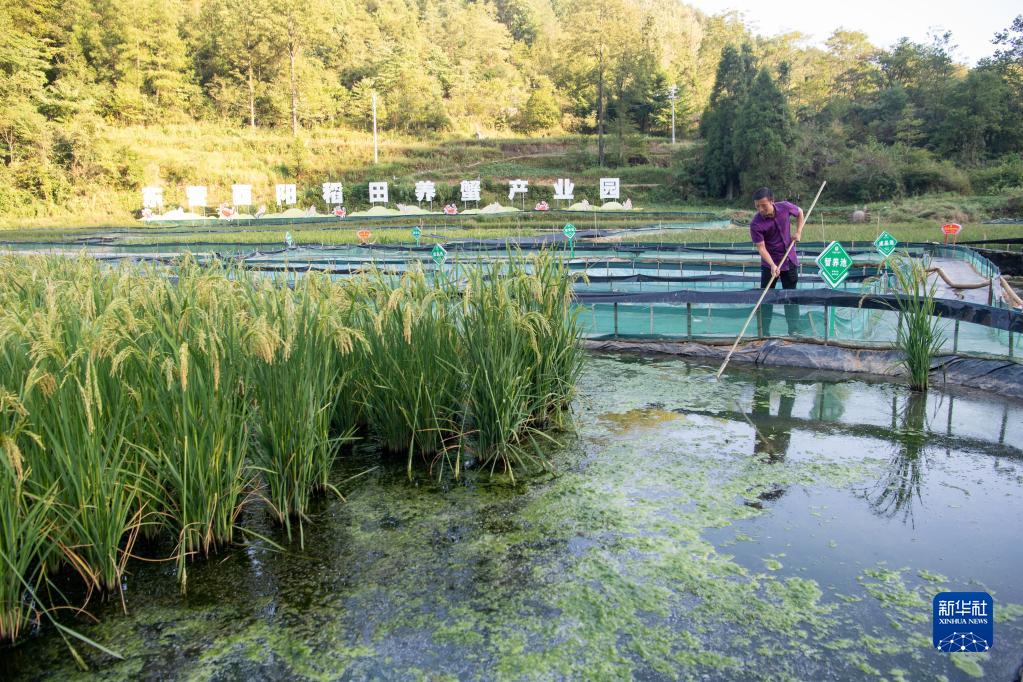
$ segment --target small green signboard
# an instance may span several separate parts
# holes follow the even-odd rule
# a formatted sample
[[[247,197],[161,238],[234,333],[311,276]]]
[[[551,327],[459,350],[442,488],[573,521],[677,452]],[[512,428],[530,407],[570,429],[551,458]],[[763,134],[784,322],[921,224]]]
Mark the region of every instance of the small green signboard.
[[[886,231],[883,231],[873,243],[878,251],[882,256],[887,257],[891,255],[895,250],[898,244],[898,240]]]
[[[565,225],[563,229],[563,233],[569,240],[573,239],[576,233],[576,228],[570,223]]]
[[[413,238],[419,241],[422,233],[421,229],[417,226],[412,228],[411,233]]]
[[[821,252],[816,261],[819,267],[820,275],[831,288],[837,288],[848,276],[852,263],[852,259],[839,242],[834,241]]]
[[[431,257],[434,262],[439,266],[445,262],[447,254],[446,250],[439,244],[436,244],[433,248],[431,252]]]
[[[285,242],[286,246],[290,248],[294,245],[294,240],[289,230],[285,235]]]

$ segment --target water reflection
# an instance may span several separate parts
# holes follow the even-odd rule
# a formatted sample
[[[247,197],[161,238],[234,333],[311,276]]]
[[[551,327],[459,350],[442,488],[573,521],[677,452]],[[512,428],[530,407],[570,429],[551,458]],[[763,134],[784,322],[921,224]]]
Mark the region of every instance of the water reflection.
[[[787,379],[779,393],[779,405],[776,417],[772,419],[771,410],[772,395],[771,382],[759,374],[756,378],[752,400],[751,421],[754,426],[754,454],[759,455],[763,461],[770,463],[780,462],[784,460],[791,442],[791,425],[792,413],[796,395],[796,383]]]
[[[850,393],[848,386],[840,383],[820,382],[816,384],[812,418],[822,422],[840,422],[845,413],[845,405]]]
[[[908,395],[901,408],[897,408],[897,401],[893,396],[892,431],[895,448],[886,468],[874,486],[862,494],[873,511],[884,518],[901,518],[904,523],[908,522],[914,526],[913,509],[916,501],[922,502],[921,489],[923,471],[926,465],[927,423],[927,394],[913,390]],[[949,404],[949,414],[953,410]]]
[[[771,383],[762,375],[758,374],[755,380],[751,411],[747,420],[754,429],[754,439],[753,452],[762,463],[775,464],[783,462],[789,450],[791,438],[792,413],[796,396],[796,382],[787,380],[779,388],[779,407],[776,415],[772,416],[771,407],[773,392]],[[757,495],[757,501],[746,503],[760,509],[762,502],[777,500],[785,494],[788,487],[774,484],[771,488]]]

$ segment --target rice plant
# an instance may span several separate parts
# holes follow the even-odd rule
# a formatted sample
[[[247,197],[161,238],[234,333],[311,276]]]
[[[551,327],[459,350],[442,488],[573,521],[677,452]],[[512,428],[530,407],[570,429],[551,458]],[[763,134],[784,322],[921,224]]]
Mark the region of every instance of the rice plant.
[[[280,281],[266,281],[265,286],[253,286],[250,306],[264,312],[268,324],[280,334],[281,342],[273,356],[254,358],[252,384],[258,410],[257,428],[259,444],[252,455],[254,464],[262,474],[268,489],[268,500],[279,521],[284,524],[290,537],[292,517],[305,518],[312,491],[331,489],[329,475],[340,446],[351,438],[351,427],[334,438],[331,433],[335,404],[346,384],[344,380],[349,371],[344,365],[344,358],[365,340],[360,331],[338,325],[338,320],[324,309],[330,302],[330,280],[322,276],[308,275],[298,280],[293,290]]]
[[[177,538],[175,557],[182,590],[186,589],[188,559],[203,556],[234,540],[236,521],[253,478],[245,463],[250,449],[253,405],[249,395],[249,355],[257,354],[269,359],[280,338],[262,319],[248,317],[242,312],[241,289],[245,285],[216,270],[200,273],[193,264],[184,264],[175,284],[155,278],[151,295],[141,302],[145,324],[137,339],[139,351],[130,360],[144,408],[146,423],[137,444],[152,470],[147,489],[157,511]]]
[[[214,263],[201,268],[190,258],[172,267],[123,265],[115,269],[84,258],[0,257],[0,560],[0,638],[13,640],[44,606],[36,601],[37,590],[57,571],[76,573],[88,592],[118,593],[140,534],[173,539],[178,581],[186,590],[190,562],[235,541],[241,508],[261,496],[291,536],[292,521],[305,519],[313,492],[332,489],[329,474],[341,447],[356,429],[386,450],[406,455],[410,475],[416,458],[452,463],[456,477],[461,467],[461,447],[470,444],[484,465],[510,473],[534,460],[546,428],[563,424],[582,362],[568,270],[553,253],[526,259],[510,254],[506,263],[468,265],[461,276],[414,267],[399,278],[377,270],[339,283],[315,274],[272,280]]]
[[[0,641],[13,642],[42,606],[33,602],[30,591],[42,581],[41,566],[45,565],[49,553],[53,551],[53,534],[55,527],[49,514],[52,503],[52,490],[42,497],[34,499],[27,490],[26,480],[30,473],[18,443],[20,437],[32,435],[26,432],[26,412],[17,395],[0,389]]]
[[[897,305],[901,317],[897,331],[896,344],[902,352],[901,362],[908,372],[911,387],[915,390],[927,390],[931,361],[944,342],[944,336],[939,318],[934,315],[936,283],[929,282],[926,265],[917,260],[908,257],[894,260],[892,269],[900,292]]]
[[[26,412],[27,428],[35,436],[22,444],[24,459],[34,474],[27,482],[27,491],[41,497],[55,491],[47,512],[60,531],[59,541],[64,561],[77,571],[91,590],[118,591],[121,579],[143,511],[137,488],[137,472],[129,452],[129,432],[139,410],[129,393],[123,390],[110,367],[119,345],[109,337],[105,303],[112,290],[82,287],[74,278],[59,282],[51,279],[40,296],[19,312],[25,317],[23,322],[8,316],[3,319],[4,359],[8,367],[31,365],[24,375],[21,400]]]
[[[527,451],[524,447],[534,434],[535,410],[538,400],[535,394],[534,369],[540,354],[539,339],[549,330],[550,322],[536,311],[526,311],[512,293],[529,277],[522,271],[509,272],[510,268],[498,264],[478,267],[472,270],[462,294],[461,353],[466,379],[466,408],[476,445],[484,464],[489,464],[492,472],[499,462],[514,481],[513,465],[524,466]]]
[[[355,291],[369,300],[361,314],[369,358],[362,370],[357,389],[367,426],[387,451],[407,454],[409,470],[416,453],[427,456],[443,451],[447,442],[458,438],[463,398],[463,376],[457,364],[458,353],[457,312],[458,293],[454,283],[446,278],[429,281],[423,269],[415,266],[394,285],[384,273],[374,272],[357,282]]]
[[[529,375],[532,385],[531,394],[535,397],[531,413],[540,427],[561,427],[565,425],[566,411],[575,394],[575,387],[582,369],[584,352],[578,341],[580,334],[579,310],[572,305],[574,275],[557,254],[548,251],[540,253],[530,259],[510,258],[511,267],[520,271],[528,268],[531,276],[517,278],[515,296],[524,310],[537,313],[547,323],[536,328],[537,336]]]

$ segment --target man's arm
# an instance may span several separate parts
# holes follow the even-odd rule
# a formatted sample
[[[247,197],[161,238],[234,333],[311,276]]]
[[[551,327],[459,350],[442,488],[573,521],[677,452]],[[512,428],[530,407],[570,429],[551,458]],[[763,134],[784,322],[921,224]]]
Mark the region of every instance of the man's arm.
[[[773,259],[766,248],[765,242],[762,241],[758,242],[753,242],[763,260],[770,265],[773,276],[777,277],[780,273],[780,266],[773,261]]]
[[[805,221],[805,217],[803,212],[801,208],[797,206],[796,208],[798,212],[798,218],[796,232],[792,237],[793,241],[801,241],[801,236],[803,229]]]

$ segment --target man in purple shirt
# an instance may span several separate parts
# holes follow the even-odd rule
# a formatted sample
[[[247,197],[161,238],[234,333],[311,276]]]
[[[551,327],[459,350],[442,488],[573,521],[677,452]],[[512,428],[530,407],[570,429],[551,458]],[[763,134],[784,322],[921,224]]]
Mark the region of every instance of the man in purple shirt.
[[[773,288],[780,278],[784,290],[797,288],[799,260],[795,246],[785,255],[791,243],[800,241],[804,222],[804,215],[801,208],[792,203],[784,201],[775,202],[772,191],[765,186],[756,190],[753,195],[754,205],[757,211],[750,225],[751,238],[761,257],[761,288]],[[799,308],[794,305],[785,305],[785,313],[790,335],[798,331]],[[773,305],[763,307],[763,333],[770,336],[770,324],[773,314]],[[791,220],[793,216],[797,218],[796,229],[792,230]]]

